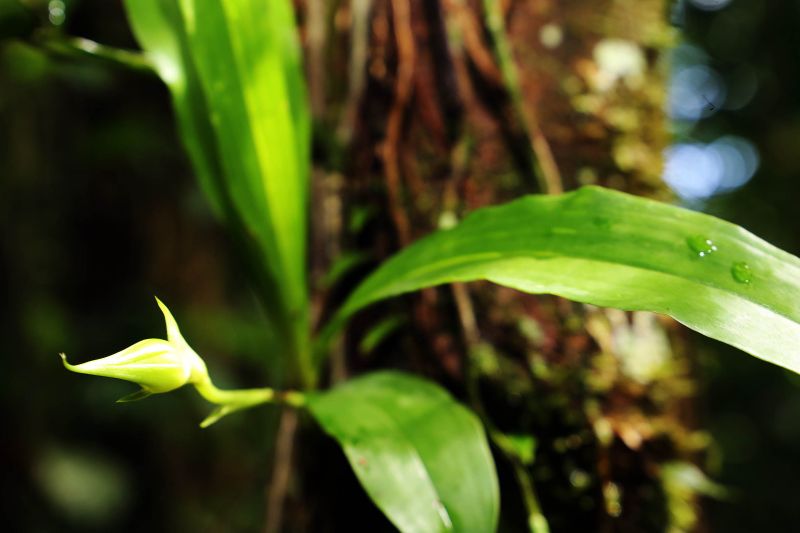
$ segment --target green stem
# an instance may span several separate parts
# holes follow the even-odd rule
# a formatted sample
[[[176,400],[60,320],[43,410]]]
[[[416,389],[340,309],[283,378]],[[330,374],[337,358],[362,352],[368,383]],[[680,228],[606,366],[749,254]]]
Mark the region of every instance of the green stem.
[[[294,344],[296,347],[298,371],[301,380],[302,386],[306,390],[314,390],[318,385],[318,376],[317,367],[314,362],[314,355],[312,349],[308,323],[304,321],[304,325],[295,337]]]
[[[525,466],[516,461],[512,460],[515,476],[523,496],[524,504],[528,514],[528,525],[531,533],[549,533],[549,526],[547,521],[541,510],[535,490]]]
[[[217,388],[209,378],[199,383],[194,384],[198,393],[210,402],[219,406],[200,424],[203,429],[216,422],[221,418],[231,413],[263,404],[273,404],[298,408],[303,407],[307,400],[303,393],[296,391],[276,391],[271,388],[265,388],[225,390]]]
[[[295,407],[301,407],[305,405],[305,395],[297,391],[291,391],[279,392],[267,387],[263,388],[225,390],[217,388],[210,379],[194,385],[198,392],[209,402],[220,405],[236,404],[245,407],[249,407],[266,403],[271,403]]]

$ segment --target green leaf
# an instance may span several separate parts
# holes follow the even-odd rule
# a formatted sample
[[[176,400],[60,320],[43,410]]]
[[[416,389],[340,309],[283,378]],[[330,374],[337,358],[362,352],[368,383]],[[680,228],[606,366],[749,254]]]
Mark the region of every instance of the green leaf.
[[[200,183],[218,214],[222,214],[225,195],[222,172],[219,164],[215,137],[208,118],[209,112],[196,70],[193,64],[181,13],[176,0],[124,0],[133,31],[148,58],[163,81],[169,87],[179,124],[182,139],[189,153]]]
[[[400,327],[405,324],[407,320],[404,316],[392,315],[380,321],[365,333],[358,345],[359,352],[363,355],[368,355],[378,347],[383,341]]]
[[[124,0],[134,33],[157,72],[170,89],[182,136],[202,186],[217,213],[234,226],[247,249],[258,251],[252,263],[262,270],[260,280],[270,316],[278,321],[278,329],[291,331],[296,351],[303,352],[308,334],[308,292],[306,276],[306,249],[310,130],[310,122],[295,22],[290,0]]]
[[[352,380],[327,392],[309,396],[308,407],[323,429],[339,442],[359,480],[372,499],[398,529],[404,532],[471,531],[495,531],[499,505],[498,486],[493,462],[482,426],[474,414],[453,400],[447,392],[430,382],[400,372],[379,372]]]
[[[669,315],[693,329],[741,349],[757,357],[800,373],[800,260],[735,225],[707,215],[597,187],[587,187],[562,196],[528,196],[505,205],[477,210],[453,230],[440,231],[415,243],[392,258],[362,283],[347,301],[337,323],[350,314],[377,300],[438,284],[484,279],[530,293],[548,293],[595,305],[630,310],[645,310]]]

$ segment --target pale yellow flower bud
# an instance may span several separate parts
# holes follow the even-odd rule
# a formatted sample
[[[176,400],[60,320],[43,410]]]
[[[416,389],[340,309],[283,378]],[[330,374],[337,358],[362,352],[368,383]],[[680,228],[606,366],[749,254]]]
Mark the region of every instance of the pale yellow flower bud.
[[[303,405],[305,397],[296,391],[277,394],[270,388],[229,390],[218,389],[211,381],[205,363],[188,344],[182,336],[175,320],[165,305],[156,298],[166,322],[167,340],[157,339],[146,339],[110,356],[76,365],[68,364],[65,354],[61,354],[64,366],[74,372],[126,380],[137,383],[142,389],[117,401],[122,402],[138,400],[155,393],[169,392],[191,383],[203,397],[218,406],[202,423],[200,427],[208,427],[230,413],[269,402],[281,403],[297,407]]]
[[[139,384],[143,390],[121,400],[126,401],[143,398],[150,394],[168,392],[190,383],[196,384],[208,381],[208,375],[205,363],[189,346],[182,336],[175,320],[165,305],[156,298],[157,302],[165,317],[168,340],[156,339],[143,340],[115,354],[78,365],[68,364],[65,354],[61,354],[65,368],[74,372],[121,379]]]

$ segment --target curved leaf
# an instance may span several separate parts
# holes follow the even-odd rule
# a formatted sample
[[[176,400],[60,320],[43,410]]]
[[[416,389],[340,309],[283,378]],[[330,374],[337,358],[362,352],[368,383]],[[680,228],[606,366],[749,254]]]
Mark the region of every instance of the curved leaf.
[[[308,396],[308,407],[325,431],[339,442],[359,480],[375,503],[401,532],[434,533],[438,531],[495,531],[498,516],[499,492],[494,465],[483,428],[475,415],[452,399],[448,393],[434,384],[407,374],[396,372],[378,372],[352,380],[327,392]]]
[[[645,310],[670,315],[694,330],[737,347],[757,357],[800,373],[800,260],[735,225],[715,217],[597,187],[589,187],[561,196],[528,196],[505,205],[477,210],[454,229],[438,232],[415,243],[386,262],[355,291],[343,308],[344,317],[379,299],[443,283],[483,279],[531,293],[548,293],[595,305],[630,310]]]

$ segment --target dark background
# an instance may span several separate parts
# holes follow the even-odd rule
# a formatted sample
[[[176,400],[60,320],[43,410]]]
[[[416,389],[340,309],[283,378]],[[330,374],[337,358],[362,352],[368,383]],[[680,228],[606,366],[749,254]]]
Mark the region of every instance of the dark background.
[[[29,2],[26,9],[11,0],[0,0],[0,331],[3,349],[0,361],[0,393],[5,421],[0,436],[2,516],[7,531],[252,531],[260,528],[277,412],[266,407],[233,417],[201,433],[197,426],[209,407],[188,390],[120,406],[113,401],[135,389],[130,384],[69,374],[62,369],[57,354],[64,350],[75,362],[106,355],[144,338],[163,336],[163,322],[151,296],[158,295],[170,306],[190,342],[205,358],[220,385],[253,386],[269,383],[281,360],[263,349],[270,344],[254,296],[249,292],[226,239],[195,184],[175,132],[167,91],[155,77],[121,68],[110,63],[45,49],[61,32],[120,47],[136,48],[118,1],[85,0],[66,2],[63,20],[55,2]],[[797,214],[800,141],[800,4],[787,0],[735,0],[715,10],[697,9],[715,2],[676,3],[672,21],[683,30],[685,44],[675,68],[700,63],[717,73],[729,96],[709,95],[709,108],[694,117],[675,117],[675,143],[711,143],[725,135],[735,135],[757,148],[760,163],[752,179],[737,189],[685,202],[738,223],[794,254],[800,252]],[[800,468],[800,379],[728,347],[697,337],[703,386],[699,415],[714,441],[706,471],[730,491],[726,500],[705,500],[705,524],[713,531],[793,531],[798,513],[796,498]]]

